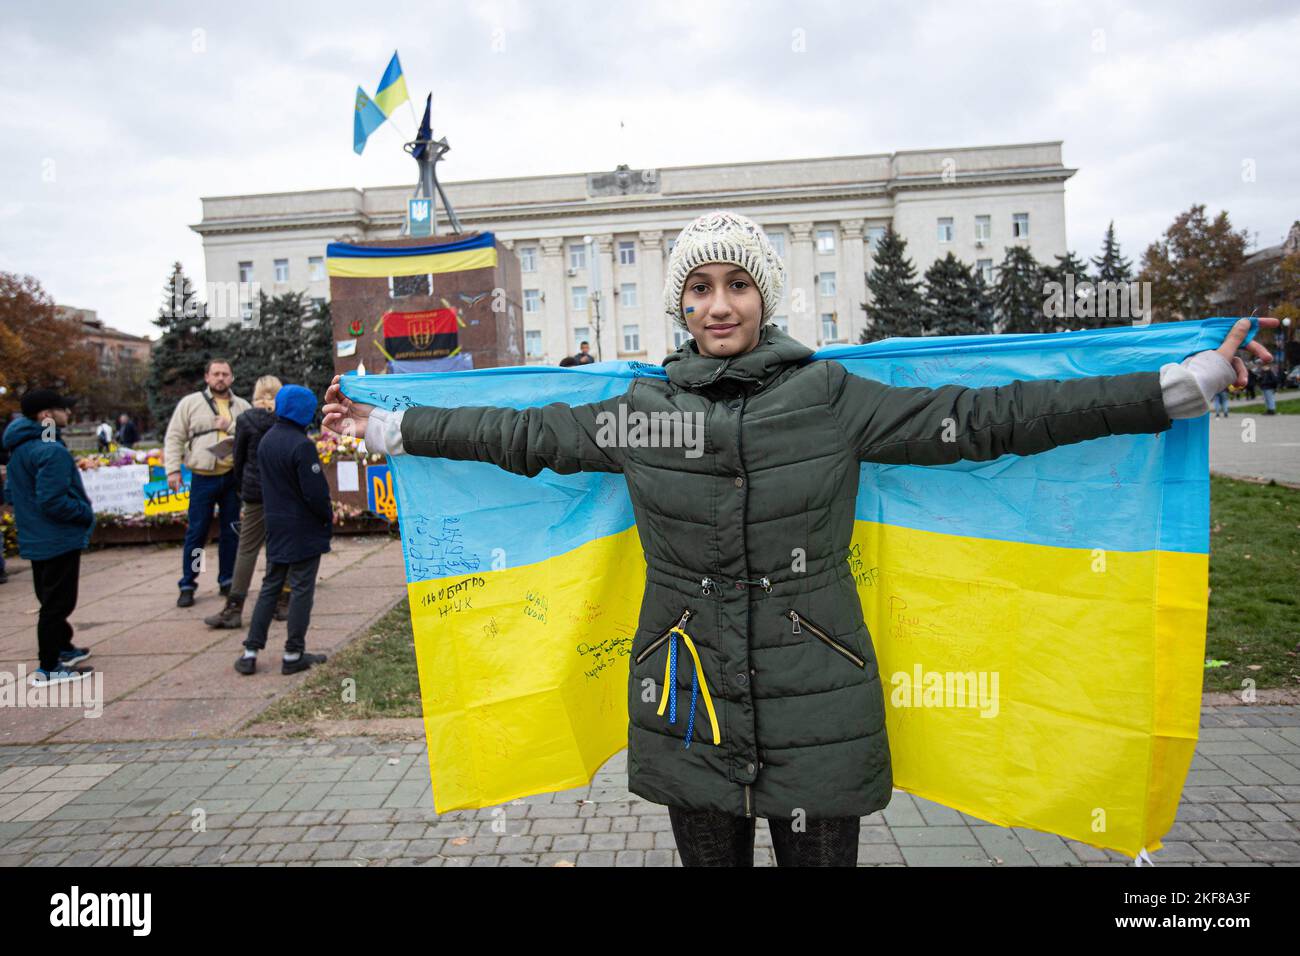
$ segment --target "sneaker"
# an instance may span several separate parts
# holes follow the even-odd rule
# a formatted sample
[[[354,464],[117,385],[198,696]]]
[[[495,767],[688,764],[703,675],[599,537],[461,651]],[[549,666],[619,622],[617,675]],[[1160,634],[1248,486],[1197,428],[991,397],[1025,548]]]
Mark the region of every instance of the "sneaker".
[[[85,679],[91,676],[94,667],[71,668],[61,666],[48,671],[39,668],[33,672],[31,679],[31,686],[47,686]]]
[[[8,579],[8,575],[4,570],[0,570],[0,584],[7,583]]]
[[[234,667],[237,672],[248,676],[256,672],[256,657],[247,657],[241,656],[235,663]]]
[[[181,589],[175,606],[184,608],[193,606],[195,602],[193,589]]]
[[[79,663],[91,656],[91,651],[86,648],[69,647],[60,652],[59,657],[60,666],[65,667],[70,667]]]
[[[282,675],[289,675],[306,670],[315,665],[325,663],[327,659],[324,654],[313,654],[303,652],[296,661],[282,661]]]

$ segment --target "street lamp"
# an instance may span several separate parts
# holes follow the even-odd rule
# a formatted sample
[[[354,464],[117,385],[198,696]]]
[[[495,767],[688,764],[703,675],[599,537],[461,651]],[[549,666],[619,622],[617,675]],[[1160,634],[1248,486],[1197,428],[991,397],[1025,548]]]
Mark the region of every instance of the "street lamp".
[[[592,286],[589,292],[589,301],[595,305],[594,320],[597,360],[603,360],[601,341],[600,288],[601,290],[600,269],[597,246],[593,235],[583,235],[583,242],[587,249],[587,255]]]

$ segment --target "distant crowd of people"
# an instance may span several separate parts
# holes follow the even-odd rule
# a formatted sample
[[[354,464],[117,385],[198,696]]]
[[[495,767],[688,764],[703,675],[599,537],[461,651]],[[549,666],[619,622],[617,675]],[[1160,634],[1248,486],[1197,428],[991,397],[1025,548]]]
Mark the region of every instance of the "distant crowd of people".
[[[1266,415],[1276,415],[1276,392],[1285,382],[1276,362],[1262,362],[1247,366],[1248,379],[1243,391],[1245,397],[1251,400],[1255,399],[1257,390],[1262,394]],[[1229,389],[1215,394],[1213,401],[1213,417],[1229,417]]]
[[[242,629],[242,612],[260,551],[266,547],[267,567],[235,670],[251,676],[273,619],[289,622],[280,672],[291,675],[325,661],[325,655],[306,652],[306,639],[321,556],[330,550],[333,510],[330,491],[314,442],[305,434],[317,411],[317,399],[309,389],[264,375],[254,386],[252,405],[232,392],[234,373],[228,361],[214,358],[205,368],[205,387],[182,398],[170,419],[164,444],[164,468],[171,491],[183,491],[183,467],[190,471],[187,521],[177,607],[193,607],[212,520],[219,521],[217,585],[226,602],[221,611],[204,619],[209,627]],[[20,554],[29,560],[40,609],[37,621],[38,667],[32,676],[33,685],[55,684],[89,678],[94,668],[82,665],[91,652],[74,644],[74,630],[68,619],[76,608],[81,552],[88,546],[96,518],[77,465],[63,440],[73,402],[51,389],[34,389],[21,396],[21,412],[5,429],[1,444],[6,457],[5,500],[13,505]],[[128,415],[121,415],[116,434],[118,443],[130,447],[140,437]],[[6,579],[0,558],[0,584]]]

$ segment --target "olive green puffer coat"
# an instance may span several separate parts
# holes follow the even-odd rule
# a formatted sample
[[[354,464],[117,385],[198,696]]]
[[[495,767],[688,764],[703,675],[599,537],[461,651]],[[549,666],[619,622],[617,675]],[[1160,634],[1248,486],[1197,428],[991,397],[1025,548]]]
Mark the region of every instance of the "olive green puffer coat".
[[[406,453],[486,461],[528,477],[542,470],[622,472],[626,477],[647,566],[639,626],[630,649],[628,789],[653,802],[775,818],[861,816],[885,807],[891,798],[892,777],[882,689],[873,647],[847,561],[862,461],[926,465],[1030,454],[1105,435],[1162,431],[1170,426],[1156,372],[1056,381],[1017,381],[1001,387],[896,388],[852,375],[837,361],[810,361],[810,349],[768,324],[755,350],[726,360],[700,356],[692,341],[665,360],[668,380],[637,378],[625,394],[588,406],[413,408],[402,417],[401,432]],[[693,458],[680,447],[615,447],[603,437],[601,411],[617,415],[620,402],[631,412],[698,412],[704,416],[704,454]],[[670,724],[662,684],[676,644],[676,721]],[[691,718],[696,654],[703,677]],[[705,690],[721,737],[716,745]]]

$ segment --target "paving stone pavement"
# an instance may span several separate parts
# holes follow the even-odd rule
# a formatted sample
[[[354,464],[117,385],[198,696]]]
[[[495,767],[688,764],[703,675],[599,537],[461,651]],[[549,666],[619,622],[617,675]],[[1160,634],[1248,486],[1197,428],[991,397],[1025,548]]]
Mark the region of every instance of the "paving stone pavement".
[[[244,677],[232,669],[251,620],[251,607],[245,607],[243,630],[212,630],[202,620],[223,606],[212,569],[201,575],[194,607],[176,608],[180,546],[136,546],[101,549],[83,553],[77,607],[71,618],[76,645],[91,649],[95,696],[103,711],[94,717],[95,707],[13,707],[0,711],[0,744],[128,741],[172,737],[216,737],[237,733],[252,718],[307,679],[307,672],[284,678],[277,667],[288,625],[273,622],[258,675]],[[336,535],[322,560],[307,642],[309,651],[335,653],[405,596],[401,542],[383,535]],[[8,559],[9,582],[0,588],[0,680],[23,682],[37,665],[35,625],[38,608],[28,561]],[[252,581],[259,587],[266,557],[262,552]],[[355,597],[362,587],[367,598],[361,608]]]
[[[1210,417],[1210,470],[1215,473],[1235,477],[1270,479],[1295,486],[1300,484],[1300,415],[1281,415],[1269,416],[1259,413],[1243,414],[1235,410],[1244,405],[1262,403],[1262,398],[1252,402],[1246,401],[1230,402],[1229,418]],[[1295,390],[1279,394],[1279,399],[1297,397]]]
[[[518,800],[497,808],[434,813],[424,743],[357,738],[311,739],[240,738],[122,743],[60,743],[0,747],[0,866],[258,865],[369,866],[680,866],[665,807],[634,798],[626,789],[626,751],[604,764],[588,787]],[[1259,704],[1203,708],[1201,734],[1175,825],[1153,857],[1157,864],[1208,866],[1300,865],[1300,707]],[[1030,830],[999,827],[898,791],[887,809],[862,820],[858,865],[1132,866],[1124,856]],[[758,823],[755,864],[775,865],[766,821]]]

